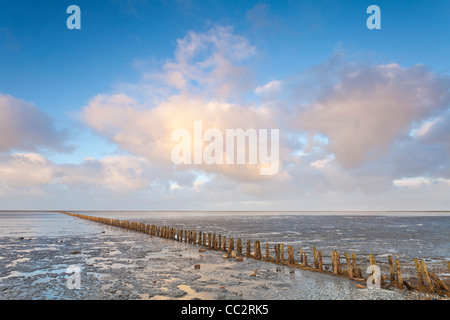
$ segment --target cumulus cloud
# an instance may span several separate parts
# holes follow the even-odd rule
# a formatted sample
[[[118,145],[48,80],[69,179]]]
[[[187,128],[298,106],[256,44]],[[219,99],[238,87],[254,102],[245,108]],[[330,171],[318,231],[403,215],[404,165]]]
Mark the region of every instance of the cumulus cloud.
[[[53,119],[48,115],[37,108],[32,104],[23,100],[8,95],[0,94],[0,151],[5,152],[13,150],[37,151],[41,149],[49,149],[61,152],[71,150],[66,144],[67,133],[64,131],[56,129]]]
[[[119,190],[124,191],[145,190],[149,190],[151,185],[159,178],[162,178],[155,170],[148,161],[142,158],[133,156],[110,156],[100,159],[87,158],[82,163],[76,164],[56,164],[50,161],[40,154],[32,153],[17,153],[9,155],[4,155],[0,157],[0,193],[14,190],[19,193],[34,190],[38,187],[52,185],[62,189],[67,188],[71,190],[110,190],[114,191]]]
[[[132,94],[120,93],[110,95],[100,94],[90,100],[81,113],[84,123],[115,143],[122,149],[145,158],[154,165],[159,167],[161,172],[195,169],[208,173],[213,173],[237,180],[262,179],[259,165],[222,165],[182,166],[174,168],[171,159],[171,151],[177,142],[171,141],[172,133],[178,129],[186,129],[193,135],[194,121],[202,121],[203,133],[208,129],[216,129],[225,135],[226,129],[277,129],[276,109],[257,105],[251,102],[237,103],[234,98],[255,89],[247,82],[248,70],[242,63],[256,51],[244,37],[233,34],[231,28],[215,27],[204,33],[191,32],[185,37],[177,41],[174,59],[164,64],[161,71],[154,74],[150,81],[160,80],[156,85],[179,89],[176,91],[166,90],[169,94],[155,105],[153,101],[141,101]],[[274,82],[273,87],[280,86]],[[203,146],[208,144],[204,141]]]
[[[27,188],[35,187],[51,183],[55,176],[54,168],[52,166],[50,162],[41,155],[34,153],[18,153],[16,154],[0,156],[0,183],[5,188],[9,187],[18,188],[26,187]]]
[[[316,100],[300,111],[296,120],[298,127],[309,132],[326,135],[330,141],[326,147],[329,152],[333,153],[340,164],[348,168],[353,168],[366,162],[376,159],[385,154],[393,142],[407,135],[415,123],[444,111],[450,103],[449,79],[438,75],[424,66],[418,65],[406,69],[396,64],[363,66],[357,69],[351,68],[342,71],[334,85],[325,89]]]
[[[110,156],[100,159],[87,158],[82,163],[75,165],[59,165],[57,170],[59,178],[58,183],[74,188],[86,189],[94,189],[99,188],[111,190],[130,190],[149,189],[152,182],[156,180],[156,172],[149,162],[142,158],[133,156]]]
[[[178,39],[174,59],[166,62],[163,67],[164,73],[155,76],[163,80],[170,86],[178,89],[183,93],[188,92],[195,92],[217,100],[235,99],[244,93],[251,89],[252,77],[251,70],[242,63],[255,53],[255,48],[251,46],[247,39],[239,35],[234,34],[231,27],[218,26],[203,33],[190,31],[185,38]]]

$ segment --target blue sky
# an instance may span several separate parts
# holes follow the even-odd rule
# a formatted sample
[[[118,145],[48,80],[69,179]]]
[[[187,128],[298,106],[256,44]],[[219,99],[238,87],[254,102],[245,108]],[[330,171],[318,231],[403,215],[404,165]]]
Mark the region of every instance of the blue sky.
[[[235,57],[230,57],[230,61],[246,70],[254,88],[238,95],[238,100],[231,98],[226,102],[247,105],[266,105],[264,99],[253,90],[275,80],[283,84],[283,89],[272,104],[283,105],[282,113],[292,112],[294,117],[298,101],[313,105],[315,101],[328,97],[319,69],[328,63],[336,66],[337,70],[346,70],[355,66],[398,65],[405,72],[417,65],[423,65],[429,73],[422,75],[420,81],[439,76],[439,91],[448,92],[446,85],[450,70],[450,43],[448,35],[450,30],[450,3],[445,1],[184,1],[2,1],[0,8],[0,93],[34,106],[54,122],[54,134],[62,131],[67,135],[62,143],[73,147],[62,151],[45,143],[33,149],[23,147],[23,143],[2,151],[5,157],[26,152],[34,152],[44,157],[52,166],[81,165],[85,158],[101,159],[110,156],[140,156],[154,164],[155,159],[142,154],[93,123],[82,119],[83,110],[90,113],[92,100],[99,95],[125,94],[149,108],[157,108],[159,103],[148,98],[146,94],[164,84],[148,81],[149,76],[163,72],[169,62],[175,61],[180,39],[187,39],[190,32],[210,36],[221,27],[228,28],[225,36],[233,35],[254,51],[242,61]],[[446,106],[433,108],[434,113],[422,113],[409,117],[409,130],[442,119],[446,120]],[[302,132],[300,124],[286,130],[305,145],[308,134],[325,135],[324,141],[329,140],[333,149],[332,129],[319,126]],[[438,173],[426,170],[390,176],[390,182],[406,179],[448,179],[444,170]],[[47,198],[57,187],[59,191],[76,187],[72,185],[55,186],[64,174],[59,166],[52,181],[47,184],[40,182],[33,186]],[[66,7],[76,3],[81,9],[81,30],[67,30],[66,25]],[[375,4],[381,8],[381,30],[370,30],[366,28],[367,6]],[[299,93],[311,73],[316,77],[311,86],[318,88],[318,96],[313,98]],[[358,181],[357,170],[366,172],[373,163],[364,163],[365,168],[346,168],[343,160],[344,170]],[[106,121],[124,136],[130,133],[127,128],[106,117]],[[222,173],[200,170],[200,176],[210,176],[205,181],[220,179]],[[396,136],[378,148],[407,143]],[[153,175],[147,185],[166,179],[165,186],[173,185],[174,177],[157,179]],[[448,168],[448,154],[442,152],[440,166]],[[230,178],[232,182],[242,187],[253,182]],[[251,193],[242,203],[261,201]],[[325,81],[340,81],[340,71],[337,72]],[[342,192],[329,181],[323,184],[330,186],[330,192]],[[364,208],[365,194],[354,208]],[[333,159],[335,151],[330,151],[323,159]],[[333,62],[332,57],[341,54],[340,63]],[[206,51],[195,58],[201,60],[210,53]],[[140,202],[142,207],[151,207],[154,203]],[[439,206],[448,208],[448,202],[443,201]],[[195,195],[195,199],[201,202],[203,195]],[[386,156],[383,161],[387,163],[393,159]],[[90,195],[80,194],[78,201]],[[141,96],[136,91],[147,92]],[[213,95],[213,100],[223,100]],[[296,208],[295,201],[289,208]],[[76,206],[76,199],[70,203]],[[13,207],[20,205],[10,202]],[[286,161],[291,165],[296,161]],[[418,73],[411,70],[413,76]],[[263,203],[258,208],[265,208]]]

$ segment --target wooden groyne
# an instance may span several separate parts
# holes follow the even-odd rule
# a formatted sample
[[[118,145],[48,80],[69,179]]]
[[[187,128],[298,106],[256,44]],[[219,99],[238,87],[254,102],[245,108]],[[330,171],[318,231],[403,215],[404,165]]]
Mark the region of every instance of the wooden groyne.
[[[243,256],[254,259],[267,261],[275,264],[343,277],[359,282],[368,283],[369,276],[372,280],[371,283],[382,288],[393,286],[398,288],[438,294],[450,297],[450,286],[440,279],[433,272],[429,272],[424,260],[413,259],[417,274],[407,280],[402,276],[400,261],[389,255],[387,261],[389,268],[388,274],[383,274],[377,266],[375,256],[369,253],[369,260],[368,277],[363,277],[363,270],[358,265],[355,253],[344,252],[342,258],[337,250],[330,251],[331,265],[323,263],[323,252],[312,247],[312,254],[309,258],[300,245],[298,249],[299,259],[295,259],[295,249],[292,245],[287,245],[287,260],[285,256],[286,249],[283,243],[275,244],[271,253],[269,242],[264,244],[265,254],[262,254],[260,241],[256,241],[252,244],[249,239],[246,243],[246,252],[243,253],[242,240],[237,238],[235,247],[235,239],[213,233],[162,226],[132,221],[85,215],[61,211],[57,212],[71,216],[115,227],[128,229],[153,236],[202,247],[213,250],[221,251],[241,261]]]

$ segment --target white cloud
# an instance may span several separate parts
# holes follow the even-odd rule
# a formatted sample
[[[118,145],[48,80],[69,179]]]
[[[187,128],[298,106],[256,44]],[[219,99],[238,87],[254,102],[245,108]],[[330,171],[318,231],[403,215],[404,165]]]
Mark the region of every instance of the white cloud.
[[[71,149],[65,145],[67,137],[66,132],[55,128],[55,125],[51,117],[37,108],[32,104],[23,100],[8,95],[0,94],[0,152],[6,152],[11,150],[36,151],[43,149],[49,149],[63,152]]]
[[[55,176],[55,172],[49,161],[39,154],[33,153],[17,153],[15,154],[0,157],[0,184],[5,187],[23,187],[27,188],[34,187],[51,183]]]
[[[368,161],[373,161],[385,155],[394,141],[404,138],[413,124],[445,110],[450,102],[449,85],[449,80],[434,73],[423,66],[418,65],[408,68],[403,68],[395,64],[376,66],[361,66],[356,74],[353,69],[340,71],[334,86],[325,87],[318,99],[305,108],[300,110],[295,122],[298,127],[308,132],[324,134],[328,137],[329,143],[325,148],[334,154],[338,162],[348,168],[354,168]]]
[[[257,95],[258,94],[262,101],[276,101],[279,97],[279,96],[282,91],[282,82],[278,80],[272,80],[262,86],[258,86],[254,91]]]

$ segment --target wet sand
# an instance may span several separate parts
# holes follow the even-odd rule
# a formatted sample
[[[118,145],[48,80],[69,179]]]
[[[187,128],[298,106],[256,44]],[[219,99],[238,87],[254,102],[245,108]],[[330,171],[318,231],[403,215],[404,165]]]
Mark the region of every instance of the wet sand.
[[[275,265],[267,262],[244,258],[242,262],[232,259],[224,259],[221,252],[207,250],[199,253],[199,247],[154,237],[130,231],[65,216],[57,222],[66,226],[68,232],[61,232],[52,236],[37,233],[11,234],[0,238],[0,299],[78,299],[87,300],[108,299],[135,300],[144,299],[163,300],[167,299],[250,300],[285,300],[304,299],[308,300],[373,299],[393,300],[418,299],[435,296],[393,288],[387,289],[358,289],[353,281],[322,274]],[[68,266],[80,266],[80,289],[70,289],[67,285],[70,273],[66,273]],[[69,232],[69,225],[73,228],[79,228],[79,233]],[[196,264],[200,264],[200,269],[193,269]],[[256,276],[250,276],[256,270]]]

